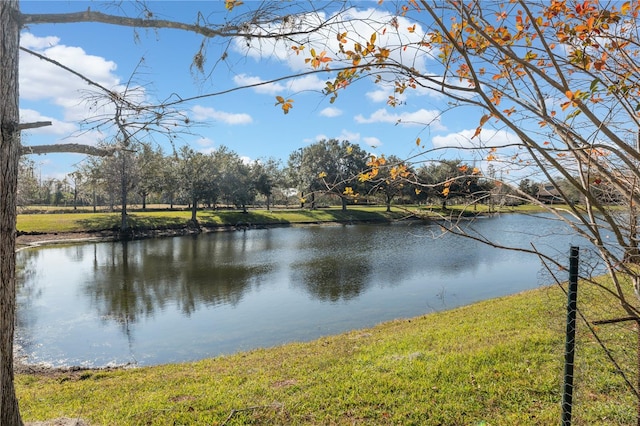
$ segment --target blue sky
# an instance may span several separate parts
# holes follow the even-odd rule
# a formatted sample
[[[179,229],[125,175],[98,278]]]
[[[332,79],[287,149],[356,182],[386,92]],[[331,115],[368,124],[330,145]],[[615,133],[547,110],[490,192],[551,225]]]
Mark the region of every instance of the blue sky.
[[[329,75],[317,74],[250,89],[245,89],[224,95],[206,98],[181,106],[189,117],[202,124],[192,130],[196,135],[183,135],[177,145],[188,144],[198,151],[209,152],[223,145],[251,160],[272,157],[286,161],[291,152],[323,138],[346,139],[375,154],[396,155],[402,158],[414,157],[419,151],[452,144],[461,138],[468,139],[474,132],[482,112],[469,108],[458,108],[441,115],[447,108],[445,99],[427,91],[406,91],[400,106],[393,108],[386,103],[392,89],[369,80],[361,81],[344,91],[333,105],[321,92]],[[174,93],[188,97],[235,88],[253,82],[267,80],[308,70],[304,60],[309,51],[297,56],[288,47],[269,44],[247,46],[242,40],[213,40],[208,46],[205,70],[210,70],[230,41],[225,59],[219,62],[207,80],[190,69],[192,59],[202,43],[202,37],[177,30],[137,30],[127,27],[90,23],[74,24],[42,24],[29,26],[23,30],[20,44],[63,63],[108,87],[120,87],[133,76],[143,86],[148,99],[163,99]],[[75,142],[94,144],[106,136],[90,132],[78,134],[78,122],[88,114],[81,92],[88,88],[80,79],[22,52],[20,72],[20,108],[23,122],[50,120],[54,125],[23,133],[23,145]],[[148,4],[158,18],[194,23],[199,11],[213,21],[222,22],[229,17],[222,1],[152,1]],[[50,13],[77,12],[89,8],[109,13],[120,13],[112,6],[107,8],[103,2],[21,0],[22,13]],[[86,158],[77,154],[51,154],[31,157],[44,176],[61,178]],[[380,23],[392,17],[375,2],[357,2],[353,15],[375,17]],[[275,104],[276,95],[294,99],[293,107],[286,116]],[[437,64],[425,55],[419,54],[409,58],[426,69]],[[473,162],[470,152],[455,154],[438,151],[427,156],[455,156]],[[332,42],[328,35],[319,35],[317,51],[331,47]],[[261,3],[249,1],[235,10],[240,14]],[[415,23],[409,17],[402,20],[400,28],[406,28]],[[505,138],[510,135],[492,134],[493,138]],[[420,36],[421,27],[418,22],[416,33],[411,35]],[[416,147],[417,137],[424,148]],[[137,69],[143,57],[145,66]],[[298,2],[301,6],[318,3]],[[165,143],[165,153],[171,149]],[[126,9],[132,4],[123,2]]]

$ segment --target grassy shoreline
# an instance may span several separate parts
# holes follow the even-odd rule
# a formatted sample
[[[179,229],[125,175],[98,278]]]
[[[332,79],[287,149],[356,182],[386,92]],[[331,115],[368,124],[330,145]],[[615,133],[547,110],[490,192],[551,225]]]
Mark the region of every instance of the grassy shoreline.
[[[420,317],[387,322],[374,327],[321,338],[308,343],[295,343],[194,362],[109,371],[61,372],[55,375],[17,374],[16,383],[23,416],[28,421],[65,417],[81,417],[93,425],[239,424],[345,424],[488,425],[552,425],[559,421],[562,382],[564,293],[556,285]],[[635,420],[634,400],[618,376],[606,364],[604,354],[594,349],[588,334],[580,330],[578,360],[590,367],[579,367],[574,412],[578,424],[633,424]]]
[[[216,425],[265,424],[338,425],[366,424],[389,425],[548,425],[559,424],[564,350],[565,295],[559,286],[551,286],[418,317],[387,322],[374,327],[321,338],[310,342],[290,344],[186,363],[116,370],[59,371],[48,374],[21,372],[16,375],[16,386],[25,422],[65,417],[81,418],[93,425],[136,425],[199,424]],[[576,394],[574,398],[574,425],[635,425],[635,399],[583,325],[579,324],[576,363]],[[612,314],[608,301],[587,292],[580,295],[579,305],[590,308],[602,305]],[[611,338],[627,341],[633,355],[635,340],[612,331]]]
[[[419,206],[395,207],[389,212],[382,206],[351,206],[345,211],[335,207],[311,210],[305,209],[276,209],[266,210],[262,209],[250,210],[246,213],[236,210],[224,210],[204,209],[199,211],[197,217],[199,226],[205,229],[241,226],[249,227],[336,222],[342,223],[357,222],[384,222],[419,218],[428,219],[436,219],[492,213],[505,213],[518,212],[529,213],[542,211],[539,207],[528,205],[493,209],[490,213],[486,206],[480,206],[472,210],[464,206],[452,206],[445,210],[434,206]],[[19,234],[88,233],[110,232],[119,230],[121,217],[119,212],[110,213],[106,212],[91,213],[84,211],[76,212],[70,210],[65,212],[31,214],[23,213],[18,215],[17,228]],[[138,231],[161,230],[176,230],[192,228],[190,221],[191,212],[186,210],[150,209],[148,210],[131,210],[127,216],[130,227]]]

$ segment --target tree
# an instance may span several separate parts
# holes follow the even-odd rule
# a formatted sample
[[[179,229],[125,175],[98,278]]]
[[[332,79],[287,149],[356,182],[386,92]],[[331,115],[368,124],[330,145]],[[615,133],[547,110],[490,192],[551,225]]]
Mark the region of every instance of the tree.
[[[78,200],[79,190],[82,183],[82,175],[80,172],[74,171],[76,172],[69,173],[68,176],[72,182],[73,184],[73,193],[72,197],[73,201],[73,209],[77,211],[77,206]]]
[[[171,209],[173,210],[176,193],[180,183],[179,170],[179,163],[174,159],[177,157],[170,157],[163,161],[161,169],[161,179],[164,195],[168,200]]]
[[[34,154],[56,152],[74,152],[93,155],[105,155],[109,152],[89,146],[74,144],[62,144],[26,147],[21,146],[20,132],[25,129],[39,127],[52,123],[21,123],[19,119],[18,98],[18,59],[20,30],[23,26],[50,23],[90,22],[141,28],[174,29],[201,35],[204,39],[242,37],[250,39],[285,37],[292,32],[299,35],[307,32],[290,25],[291,11],[285,6],[263,4],[248,20],[246,15],[214,22],[208,21],[207,14],[199,14],[193,24],[158,19],[142,2],[138,3],[140,15],[134,18],[123,15],[112,15],[89,9],[77,13],[59,14],[21,14],[18,0],[0,1],[0,26],[3,30],[3,36],[0,42],[0,64],[3,70],[0,86],[0,197],[3,201],[0,216],[0,424],[9,426],[22,425],[13,382],[13,347],[15,308],[15,254],[17,183],[19,158],[21,154]],[[175,124],[186,120],[179,120],[180,111],[167,112],[172,107],[188,100],[180,97],[150,105],[132,95],[130,89],[122,93],[99,85],[60,63],[54,63],[102,93],[99,97],[87,100],[93,107],[92,111],[106,111],[106,115],[90,117],[85,123],[88,128],[95,129],[109,127],[116,130],[114,137],[121,142],[120,148],[128,148],[128,143],[141,134],[156,132],[163,134],[173,134]],[[207,44],[203,42],[194,57],[193,68],[204,73],[205,55]],[[243,2],[227,0],[225,5],[229,11]],[[34,52],[28,51],[43,60],[55,62]],[[127,226],[123,214],[123,227]],[[174,120],[164,119],[171,115]],[[134,91],[135,87],[127,86]]]
[[[266,197],[266,207],[269,211],[274,188],[282,182],[280,162],[274,158],[270,158],[265,161],[256,161],[251,164],[251,176],[255,190],[260,194]]]
[[[135,158],[135,162],[139,180],[136,189],[137,194],[142,198],[142,208],[146,210],[146,205],[147,197],[152,193],[162,190],[162,166],[165,160],[161,147],[155,148],[149,143],[141,143]]]
[[[520,181],[520,182],[518,186],[519,191],[528,195],[534,197],[537,195],[538,191],[539,188],[537,184],[530,179],[529,178],[525,178]]]
[[[289,167],[297,182],[304,191],[308,191],[312,199],[312,208],[315,207],[314,197],[316,192],[323,192],[332,194],[340,198],[343,211],[346,211],[347,201],[358,196],[358,176],[366,171],[368,155],[362,148],[347,141],[340,142],[335,139],[318,141],[291,154],[289,160]]]
[[[606,288],[640,330],[640,314],[634,292],[640,293],[640,255],[637,217],[640,150],[635,144],[640,123],[638,115],[639,72],[636,61],[640,4],[633,2],[597,3],[553,0],[539,3],[516,0],[509,2],[476,2],[409,0],[385,19],[350,17],[366,25],[348,26],[347,18],[313,24],[295,17],[290,9],[267,8],[237,23],[230,19],[217,26],[200,17],[197,24],[174,23],[154,19],[152,12],[135,19],[89,11],[61,16],[20,14],[17,0],[0,1],[0,23],[4,31],[0,49],[1,81],[0,199],[5,203],[0,211],[0,300],[2,307],[0,347],[1,425],[21,424],[13,386],[12,349],[15,301],[15,259],[16,179],[20,152],[20,130],[36,124],[18,122],[18,45],[20,25],[48,22],[95,22],[142,27],[177,28],[209,37],[242,37],[249,42],[270,36],[305,54],[310,73],[329,73],[325,93],[333,103],[342,91],[369,78],[392,89],[388,105],[398,107],[411,92],[432,90],[450,100],[450,107],[469,106],[483,112],[465,149],[486,164],[501,168],[493,180],[535,204],[540,202],[519,190],[507,173],[514,170],[545,178],[566,201],[571,201],[565,183],[579,193],[584,205],[568,204],[569,215],[562,215],[555,205],[543,207],[592,242],[613,283],[613,289]],[[356,193],[357,177],[350,173],[333,181],[328,169],[311,172],[302,151],[289,162],[309,170],[296,170],[302,188],[335,192],[346,208],[347,198]],[[590,189],[603,183],[620,194],[618,210],[596,197]],[[514,134],[511,142],[492,146],[482,135]],[[287,114],[295,100],[277,95],[276,104]],[[204,69],[204,46],[194,58],[194,68]],[[122,140],[129,140],[135,129],[118,126]],[[551,255],[531,249],[542,258],[561,267]],[[119,95],[108,99],[129,112]],[[143,120],[137,129],[143,132],[154,121]],[[303,47],[316,45],[320,28],[323,32],[318,50]],[[227,0],[227,8],[239,7],[243,2]],[[452,221],[447,228],[451,232],[461,232]],[[452,189],[443,182],[441,194],[450,193]],[[114,124],[113,115],[102,120]],[[116,115],[114,122],[125,125]]]
[[[221,197],[225,200],[227,204],[232,204],[242,209],[245,214],[247,211],[247,205],[251,203],[255,200],[256,192],[254,177],[250,166],[246,164],[238,154],[224,147],[222,147],[215,151],[213,155],[218,175],[216,180],[219,187]]]
[[[416,173],[418,187],[432,197],[440,198],[442,203],[442,209],[447,210],[447,200],[457,197],[473,198],[478,196],[478,188],[479,170],[476,168],[470,167],[459,160],[440,160],[440,161],[421,166]]]
[[[373,185],[369,192],[379,193],[383,195],[387,213],[391,211],[391,204],[394,198],[401,193],[405,187],[410,186],[407,181],[409,177],[415,174],[414,170],[398,157],[392,155],[388,157],[381,156],[380,158],[372,157],[368,164],[373,168],[370,174],[366,172],[362,175],[369,183]]]
[[[327,81],[325,92],[333,103],[340,92],[369,77],[394,89],[388,103],[395,108],[414,90],[435,92],[448,98],[451,107],[470,106],[482,112],[464,149],[496,168],[496,188],[509,188],[532,203],[543,204],[521,190],[509,176],[514,171],[544,178],[568,206],[543,205],[549,213],[589,241],[612,281],[611,288],[590,280],[607,295],[613,295],[627,316],[616,320],[635,322],[640,337],[640,254],[638,228],[638,205],[640,201],[640,147],[638,143],[640,74],[637,64],[640,43],[639,28],[640,2],[551,1],[547,2],[512,1],[508,2],[477,2],[409,0],[388,21],[371,23],[368,34],[344,31],[335,33],[337,43],[320,54],[313,52],[307,59],[312,69],[332,69],[335,75]],[[619,194],[616,207],[594,195],[590,187],[603,185]],[[491,145],[483,135],[509,134],[512,138],[509,143]],[[562,265],[549,253],[531,249],[537,255],[561,269]],[[640,403],[640,387],[626,380]],[[451,192],[445,179],[441,192],[444,198]],[[453,221],[446,230],[461,233]],[[575,192],[584,202],[578,206],[575,202]],[[418,32],[416,39],[405,36]],[[493,244],[490,238],[483,238],[487,244]],[[410,21],[408,27],[398,24]]]
[[[195,151],[187,146],[182,146],[179,151],[178,162],[178,170],[179,180],[181,187],[188,197],[191,208],[191,221],[194,226],[198,226],[197,217],[197,210],[199,202],[209,197],[216,199],[213,194],[216,190],[213,161],[211,157]]]
[[[22,157],[20,160],[19,169],[17,201],[18,205],[25,206],[34,202],[39,198],[39,181],[35,174],[35,165],[33,161]]]

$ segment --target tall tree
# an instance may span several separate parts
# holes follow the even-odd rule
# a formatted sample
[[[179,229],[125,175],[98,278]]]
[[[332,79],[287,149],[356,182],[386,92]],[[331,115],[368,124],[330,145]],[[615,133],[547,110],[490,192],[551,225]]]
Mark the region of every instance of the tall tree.
[[[182,146],[179,151],[178,162],[178,172],[180,185],[184,192],[188,197],[191,208],[191,221],[194,226],[198,226],[197,215],[198,204],[203,200],[212,197],[212,193],[216,188],[212,157],[195,151],[191,148],[187,146]]]
[[[0,103],[0,177],[0,197],[3,201],[3,206],[0,210],[0,390],[0,424],[11,426],[22,424],[14,387],[13,356],[13,347],[15,312],[15,257],[17,182],[20,147],[20,131],[18,103],[18,54],[20,22],[15,18],[19,13],[17,0],[10,0],[0,4],[0,26],[2,30],[2,37],[0,41]]]
[[[394,198],[403,192],[404,189],[409,186],[408,181],[410,177],[415,175],[413,168],[398,157],[393,155],[387,156],[371,157],[368,165],[371,166],[371,170],[364,172],[361,176],[361,180],[365,180],[372,185],[370,192],[381,194],[383,195],[387,213],[391,211],[391,205]]]
[[[132,18],[124,15],[112,15],[89,9],[74,13],[52,14],[21,14],[18,0],[0,1],[0,26],[2,33],[0,40],[0,64],[2,71],[0,78],[0,197],[3,201],[0,213],[0,424],[10,426],[22,424],[13,382],[13,345],[15,309],[15,254],[17,181],[19,157],[21,153],[75,152],[89,154],[106,155],[104,151],[89,146],[70,144],[22,147],[20,141],[20,132],[24,129],[37,127],[52,123],[20,123],[18,105],[18,60],[20,29],[25,25],[35,25],[43,23],[59,23],[90,22],[132,27],[180,30],[201,35],[204,39],[242,37],[248,40],[285,37],[293,33],[300,35],[307,31],[300,31],[297,25],[290,25],[292,13],[289,4],[277,5],[262,4],[249,18],[241,14],[233,18],[210,22],[205,13],[193,18],[195,23],[188,23],[157,19],[142,1],[134,3],[141,8],[139,17]],[[111,126],[122,144],[121,148],[128,148],[128,143],[139,134],[150,132],[172,133],[176,123],[186,120],[158,120],[166,115],[171,102],[152,104],[131,100],[130,92],[123,93],[101,86],[69,68],[34,52],[27,51],[43,60],[52,62],[83,80],[101,93],[100,99],[94,99],[93,111],[116,111],[101,117],[90,117],[85,124],[92,128]],[[194,69],[204,71],[206,43],[202,43],[194,58]],[[229,11],[243,2],[227,0],[225,5]],[[184,98],[173,99],[173,105],[185,102]],[[173,118],[180,118],[178,111]]]
[[[153,147],[152,144],[147,142],[142,142],[137,150],[135,158],[135,164],[138,171],[138,182],[136,188],[136,193],[142,198],[142,208],[146,210],[147,197],[152,193],[161,191],[163,185],[162,166],[165,160],[161,147]]]
[[[252,175],[250,166],[246,164],[238,154],[224,147],[222,147],[214,152],[213,156],[218,174],[216,180],[219,186],[220,194],[227,204],[232,204],[246,212],[247,212],[247,205],[254,201],[256,194],[254,175]]]
[[[39,197],[39,180],[36,175],[34,162],[25,157],[21,157],[19,167],[18,188],[17,199],[18,205],[23,206],[34,203]]]
[[[431,197],[440,198],[443,210],[447,209],[447,203],[449,199],[457,198],[472,198],[478,193],[478,188],[479,170],[462,163],[460,160],[442,160],[421,166],[416,173],[418,186]]]
[[[266,198],[266,207],[269,211],[274,188],[282,181],[280,162],[272,157],[264,161],[260,160],[254,162],[250,165],[251,169],[252,180],[255,190]]]
[[[589,241],[613,283],[603,294],[613,295],[626,315],[618,320],[635,322],[640,337],[640,240],[638,219],[640,198],[640,143],[636,142],[640,121],[638,98],[640,91],[640,73],[637,61],[640,43],[640,3],[633,1],[609,2],[560,0],[537,2],[517,0],[507,2],[443,0],[409,0],[400,4],[397,13],[372,25],[367,33],[344,30],[335,33],[335,43],[319,53],[311,50],[306,62],[314,69],[333,69],[336,75],[327,82],[326,93],[334,102],[340,92],[369,77],[393,90],[388,103],[396,108],[414,91],[433,91],[448,98],[450,106],[471,106],[481,112],[470,137],[460,148],[473,151],[476,158],[496,168],[496,188],[509,188],[533,203],[542,203],[519,189],[509,173],[515,170],[544,178],[566,203],[568,215],[554,205],[543,205],[552,215]],[[590,187],[604,184],[618,192],[617,207],[595,196]],[[561,268],[552,254],[530,249],[534,253]],[[491,135],[509,135],[509,142],[491,144]],[[639,402],[638,421],[640,425],[640,385],[631,388]],[[446,197],[451,191],[444,180],[441,194]],[[574,203],[576,191],[585,204]],[[451,221],[448,231],[461,232]],[[283,99],[282,108],[296,99]],[[494,244],[490,238],[484,238],[485,243]]]
[[[360,147],[347,141],[339,141],[335,139],[318,141],[292,153],[289,159],[289,168],[298,184],[312,199],[312,208],[315,207],[313,198],[317,192],[329,193],[339,197],[343,212],[347,207],[347,202],[358,193],[358,176],[366,171],[367,167],[368,154]]]

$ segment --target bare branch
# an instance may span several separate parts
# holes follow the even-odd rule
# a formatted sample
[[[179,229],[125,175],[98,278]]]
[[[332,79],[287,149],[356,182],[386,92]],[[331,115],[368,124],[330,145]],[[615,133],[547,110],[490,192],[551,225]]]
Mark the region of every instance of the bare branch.
[[[19,124],[18,126],[18,130],[23,130],[37,128],[49,126],[53,125],[51,121],[42,121],[40,122],[36,122]]]
[[[103,157],[111,155],[115,152],[115,149],[104,149],[88,145],[68,143],[70,144],[56,144],[48,145],[26,146],[22,146],[20,154],[23,155],[37,154],[37,155],[53,153],[76,153]]]
[[[252,32],[252,26],[260,25],[260,22],[252,22],[239,25],[224,25],[219,28],[166,20],[136,18],[114,15],[89,10],[82,12],[54,14],[22,14],[22,25],[49,23],[68,23],[89,22],[141,28],[156,28],[173,29],[196,33],[208,38],[219,37],[228,37],[247,36],[253,38],[271,38],[281,34]],[[319,30],[326,23],[322,22],[318,25],[304,30],[287,32],[286,36],[293,36],[313,33]],[[265,22],[273,22],[286,19],[287,15],[283,17],[276,17]]]

